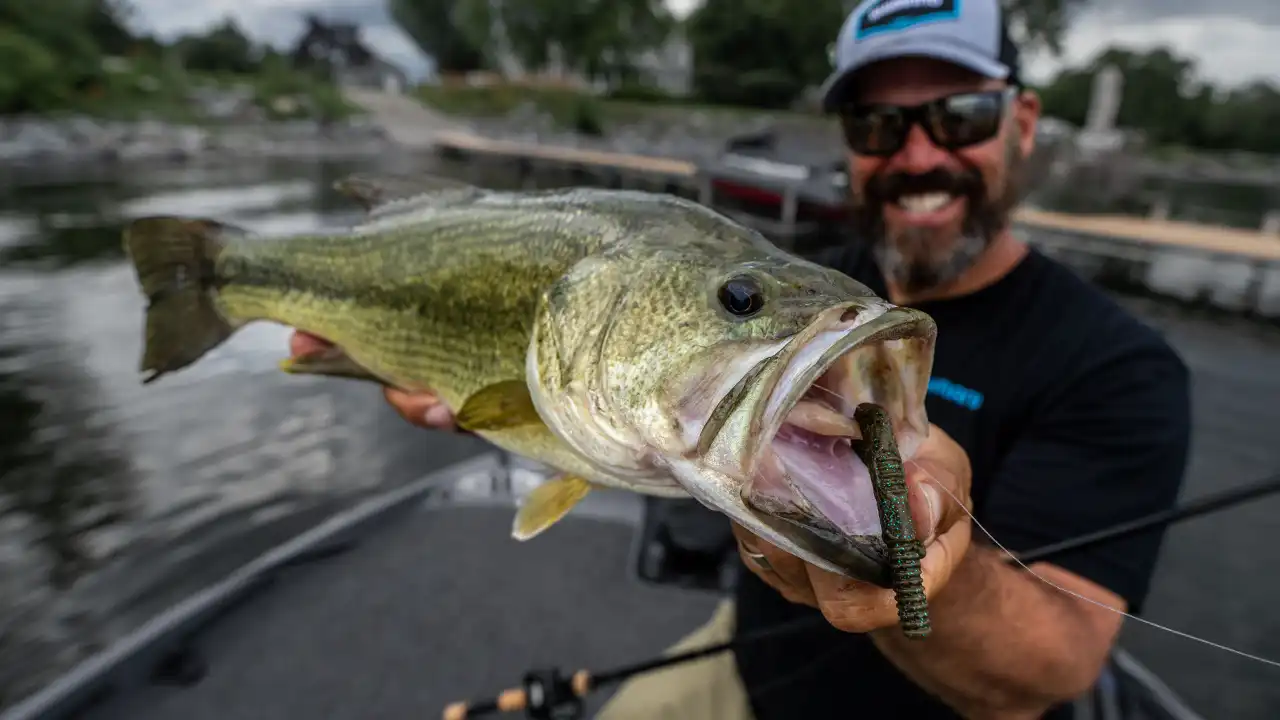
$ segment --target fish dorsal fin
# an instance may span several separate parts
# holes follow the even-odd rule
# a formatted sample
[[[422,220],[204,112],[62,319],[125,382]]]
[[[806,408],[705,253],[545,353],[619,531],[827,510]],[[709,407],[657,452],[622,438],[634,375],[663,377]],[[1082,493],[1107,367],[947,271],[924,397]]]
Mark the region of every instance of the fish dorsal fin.
[[[438,206],[467,199],[479,193],[481,188],[459,180],[428,174],[409,175],[356,173],[338,181],[333,185],[337,191],[361,204],[372,216],[379,216],[396,212],[402,208],[406,210],[422,207]]]
[[[487,386],[469,397],[455,416],[458,427],[470,431],[493,431],[543,423],[535,407],[527,385],[523,380],[509,380]]]
[[[581,477],[566,474],[558,476],[539,485],[526,497],[515,517],[512,529],[512,537],[519,541],[527,540],[539,534],[560,520],[587,495],[593,485]]]

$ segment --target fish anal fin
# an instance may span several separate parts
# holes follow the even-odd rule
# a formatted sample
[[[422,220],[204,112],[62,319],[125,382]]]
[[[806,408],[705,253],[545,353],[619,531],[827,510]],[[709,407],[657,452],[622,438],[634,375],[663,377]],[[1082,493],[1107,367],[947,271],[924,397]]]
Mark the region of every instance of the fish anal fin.
[[[490,385],[467,398],[462,407],[455,416],[458,427],[470,431],[492,431],[543,423],[533,403],[527,384],[522,380],[509,380]]]
[[[512,537],[520,542],[534,537],[553,525],[570,512],[590,491],[592,484],[579,476],[565,474],[551,479],[538,486],[527,496],[517,512],[513,522]]]
[[[339,377],[377,382],[381,381],[349,357],[340,347],[329,346],[305,354],[288,358],[280,362],[280,369],[290,374],[317,375]]]

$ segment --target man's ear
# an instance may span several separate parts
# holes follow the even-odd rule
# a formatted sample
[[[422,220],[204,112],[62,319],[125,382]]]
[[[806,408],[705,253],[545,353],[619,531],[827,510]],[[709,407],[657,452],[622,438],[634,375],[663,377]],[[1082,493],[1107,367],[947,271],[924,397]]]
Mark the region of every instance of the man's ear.
[[[1013,113],[1023,157],[1029,157],[1034,149],[1038,124],[1042,109],[1041,101],[1037,93],[1030,89],[1022,89],[1013,103]]]

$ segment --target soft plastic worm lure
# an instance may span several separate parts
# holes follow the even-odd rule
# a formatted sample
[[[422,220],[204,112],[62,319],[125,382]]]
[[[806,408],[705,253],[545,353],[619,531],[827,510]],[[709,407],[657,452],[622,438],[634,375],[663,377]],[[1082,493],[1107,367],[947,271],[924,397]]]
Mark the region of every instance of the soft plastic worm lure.
[[[928,637],[931,630],[926,596],[922,580],[921,562],[925,552],[922,542],[917,538],[908,500],[904,466],[894,438],[892,423],[887,412],[877,404],[863,403],[856,408],[854,418],[861,431],[862,439],[854,441],[854,449],[869,470],[882,528],[882,534],[890,561],[890,577],[897,604],[900,626],[906,636],[918,639]]]

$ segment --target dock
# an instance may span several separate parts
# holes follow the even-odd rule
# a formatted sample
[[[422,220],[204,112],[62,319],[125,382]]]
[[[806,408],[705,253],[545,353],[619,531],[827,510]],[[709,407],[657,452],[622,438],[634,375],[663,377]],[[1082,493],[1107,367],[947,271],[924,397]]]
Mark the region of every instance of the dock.
[[[802,174],[805,168],[743,156],[727,155],[716,164],[703,165],[684,159],[495,139],[458,129],[435,133],[435,153],[456,161],[478,161],[512,166],[524,184],[539,172],[568,173],[606,186],[651,188],[689,197],[786,242],[813,230],[815,221],[801,217],[806,202],[825,210],[843,199],[844,187]],[[1121,215],[1079,215],[1025,207],[1014,212],[1014,224],[1032,243],[1060,253],[1083,254],[1095,260],[1119,260],[1141,265],[1140,272],[1156,277],[1154,284],[1169,284],[1173,293],[1190,297],[1230,295],[1233,308],[1254,315],[1280,315],[1280,233]],[[749,184],[777,197],[777,216],[761,216],[722,205],[716,189],[729,181]],[[1226,282],[1232,288],[1206,287],[1187,290],[1186,284]],[[816,184],[832,186],[815,193]]]

